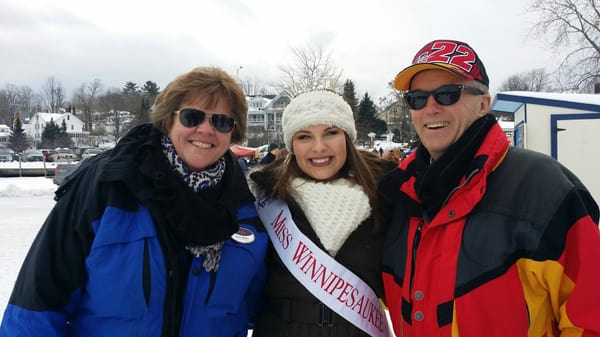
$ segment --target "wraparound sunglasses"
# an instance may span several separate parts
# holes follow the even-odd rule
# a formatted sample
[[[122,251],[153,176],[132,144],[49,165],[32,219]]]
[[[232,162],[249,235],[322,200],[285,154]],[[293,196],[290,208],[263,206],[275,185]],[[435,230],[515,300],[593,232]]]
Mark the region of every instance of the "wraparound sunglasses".
[[[427,104],[429,96],[433,96],[434,100],[439,104],[445,106],[452,105],[459,101],[463,90],[464,90],[473,95],[481,95],[485,93],[481,90],[474,87],[463,85],[446,85],[431,91],[420,90],[410,91],[403,94],[405,100],[410,109],[417,110],[424,108]]]
[[[196,109],[190,108],[185,108],[187,109],[176,110],[175,114],[179,115],[179,120],[182,125],[188,128],[192,128],[196,127],[204,122],[205,118],[208,117],[210,125],[217,131],[221,133],[227,133],[231,132],[235,125],[235,121],[233,117],[223,114],[209,114],[204,111]]]

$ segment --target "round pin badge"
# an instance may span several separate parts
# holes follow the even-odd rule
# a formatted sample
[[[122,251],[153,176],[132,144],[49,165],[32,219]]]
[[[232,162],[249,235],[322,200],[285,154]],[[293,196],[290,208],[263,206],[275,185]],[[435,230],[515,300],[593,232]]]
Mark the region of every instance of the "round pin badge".
[[[250,230],[246,228],[240,227],[237,232],[232,235],[231,238],[235,241],[239,243],[247,244],[251,243],[255,240],[255,236],[253,232]]]

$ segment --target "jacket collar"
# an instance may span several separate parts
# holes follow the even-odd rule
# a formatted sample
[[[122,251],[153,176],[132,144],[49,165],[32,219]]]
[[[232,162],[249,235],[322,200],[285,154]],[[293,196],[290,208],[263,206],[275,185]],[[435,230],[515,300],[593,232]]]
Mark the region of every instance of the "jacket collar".
[[[450,192],[452,198],[458,197],[465,198],[463,204],[469,207],[463,211],[468,212],[483,196],[485,192],[486,178],[500,163],[508,150],[509,144],[505,134],[497,123],[493,123],[483,138],[478,142],[479,146],[472,157],[465,165],[465,172],[460,181],[456,182]],[[386,175],[379,184],[379,189],[383,196],[391,202],[402,204],[414,216],[423,216],[423,211],[422,199],[418,196],[415,186],[419,173],[419,163],[416,157],[424,155],[419,151],[426,151],[421,146],[402,161],[399,167]],[[455,209],[455,217],[459,215]],[[456,189],[457,185],[461,188]]]
[[[162,133],[150,124],[145,124],[134,128],[117,144],[102,171],[100,180],[104,182],[116,182],[125,185],[138,201],[150,209],[156,218],[163,220],[180,241],[196,245],[209,245],[225,240],[238,230],[237,209],[239,205],[254,201],[246,183],[245,178],[229,150],[225,156],[227,168],[221,182],[212,188],[196,192],[189,188],[180,175],[173,171],[163,153],[160,141]]]

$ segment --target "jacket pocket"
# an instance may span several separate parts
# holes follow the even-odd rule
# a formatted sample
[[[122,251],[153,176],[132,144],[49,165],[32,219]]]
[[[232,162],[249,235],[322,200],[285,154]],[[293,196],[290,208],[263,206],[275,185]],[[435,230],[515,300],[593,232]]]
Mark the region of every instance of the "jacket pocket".
[[[107,208],[100,224],[95,226],[96,236],[86,263],[88,278],[83,292],[82,303],[86,311],[93,315],[104,317],[141,318],[147,311],[150,294],[150,268],[149,261],[150,255],[149,250],[157,248],[156,233],[151,219],[145,209],[140,209],[136,212],[126,212],[122,210],[113,208]]]

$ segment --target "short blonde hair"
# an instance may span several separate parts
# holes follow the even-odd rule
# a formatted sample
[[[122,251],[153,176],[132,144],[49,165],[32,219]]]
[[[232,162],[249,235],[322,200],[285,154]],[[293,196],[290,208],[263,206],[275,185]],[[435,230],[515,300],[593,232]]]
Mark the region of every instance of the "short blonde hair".
[[[166,135],[168,134],[172,126],[175,115],[174,112],[179,109],[182,103],[188,98],[193,95],[206,97],[208,106],[215,107],[220,99],[226,99],[231,109],[230,112],[235,121],[235,126],[232,131],[231,140],[232,143],[239,143],[243,141],[246,135],[247,123],[247,114],[248,108],[246,98],[239,83],[223,70],[217,67],[197,67],[186,73],[180,75],[167,85],[165,89],[158,95],[155,101],[150,115],[152,123]]]

